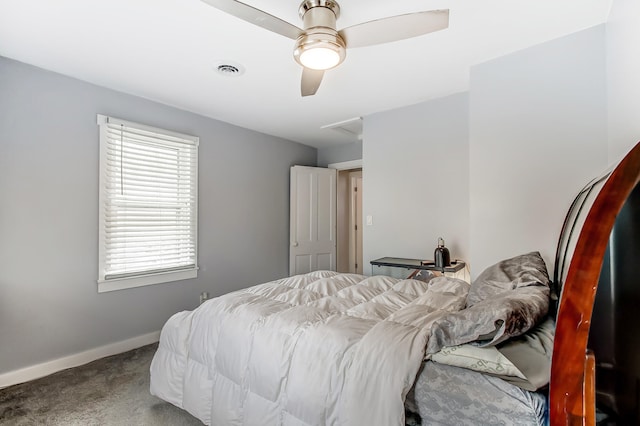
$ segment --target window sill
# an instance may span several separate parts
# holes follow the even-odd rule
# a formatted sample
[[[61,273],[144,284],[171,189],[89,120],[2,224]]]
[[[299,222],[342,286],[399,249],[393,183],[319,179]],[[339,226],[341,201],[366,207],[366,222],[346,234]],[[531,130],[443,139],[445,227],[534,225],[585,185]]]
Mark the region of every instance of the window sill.
[[[197,268],[188,270],[169,272],[143,276],[105,280],[98,280],[98,293],[101,293],[126,289],[164,283],[175,281],[197,278]]]

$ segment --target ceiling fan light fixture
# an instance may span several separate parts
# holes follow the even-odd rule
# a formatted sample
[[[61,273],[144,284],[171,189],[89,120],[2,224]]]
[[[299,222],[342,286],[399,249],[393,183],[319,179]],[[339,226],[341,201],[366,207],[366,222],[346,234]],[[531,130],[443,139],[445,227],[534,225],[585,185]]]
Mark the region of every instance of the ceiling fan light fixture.
[[[302,36],[298,39],[294,53],[295,60],[302,66],[315,70],[327,70],[335,67],[344,61],[346,54],[346,49],[343,41],[338,35],[321,33],[307,34]]]
[[[340,57],[339,53],[332,49],[325,47],[317,47],[311,48],[302,51],[300,55],[300,61],[305,67],[317,70],[326,70],[337,66],[340,62]]]

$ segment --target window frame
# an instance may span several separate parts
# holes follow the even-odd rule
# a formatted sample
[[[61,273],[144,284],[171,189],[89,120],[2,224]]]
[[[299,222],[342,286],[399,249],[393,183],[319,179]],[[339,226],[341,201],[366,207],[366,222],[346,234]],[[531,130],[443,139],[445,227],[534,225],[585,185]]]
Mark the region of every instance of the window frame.
[[[98,293],[106,292],[196,278],[198,270],[198,204],[199,199],[198,182],[199,148],[199,138],[194,136],[107,116],[97,113],[97,123],[99,127],[99,220],[98,281]],[[106,184],[108,139],[107,133],[109,124],[122,125],[129,128],[155,133],[161,135],[184,139],[193,143],[196,157],[193,187],[195,192],[194,211],[195,219],[192,223],[194,235],[195,263],[193,267],[186,269],[158,271],[138,274],[134,276],[119,276],[106,278],[106,258],[107,252],[106,243],[107,239],[105,230],[106,226],[105,204],[108,199]]]

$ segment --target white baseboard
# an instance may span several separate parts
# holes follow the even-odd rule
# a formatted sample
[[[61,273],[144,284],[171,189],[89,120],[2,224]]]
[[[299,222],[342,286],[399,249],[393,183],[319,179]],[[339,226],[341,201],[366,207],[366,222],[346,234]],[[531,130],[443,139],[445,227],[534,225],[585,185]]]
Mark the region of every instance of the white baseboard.
[[[78,366],[109,356],[125,352],[159,341],[160,331],[150,333],[135,337],[122,341],[113,343],[43,363],[0,374],[0,389],[9,386],[25,382],[49,375],[59,371]]]

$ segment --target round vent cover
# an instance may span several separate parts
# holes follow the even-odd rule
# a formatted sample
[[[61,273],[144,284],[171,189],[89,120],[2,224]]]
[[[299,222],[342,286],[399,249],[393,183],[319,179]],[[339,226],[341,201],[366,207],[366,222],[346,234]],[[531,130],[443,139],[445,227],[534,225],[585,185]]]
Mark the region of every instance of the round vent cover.
[[[241,76],[244,72],[244,68],[239,64],[231,62],[226,61],[224,62],[218,62],[216,65],[216,69],[218,74],[226,76]]]

